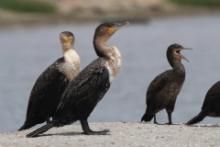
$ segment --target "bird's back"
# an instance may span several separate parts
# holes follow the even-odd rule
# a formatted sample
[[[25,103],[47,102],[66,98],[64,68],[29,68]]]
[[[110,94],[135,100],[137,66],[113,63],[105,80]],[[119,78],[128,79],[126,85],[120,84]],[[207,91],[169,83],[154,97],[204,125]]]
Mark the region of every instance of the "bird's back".
[[[90,64],[83,70],[79,73],[79,75],[74,79],[76,80],[71,81],[64,93],[57,109],[54,119],[54,121],[61,125],[71,123],[74,121],[88,117],[96,105],[101,99],[110,87],[109,76],[108,70],[105,66],[106,62],[104,58],[98,58]]]
[[[69,81],[68,80],[65,75],[58,70],[57,66],[62,63],[64,59],[60,58],[51,65],[40,75],[35,83],[31,92],[28,104],[27,112],[26,117],[26,122],[31,124],[31,123],[35,124],[44,122],[47,118],[52,116],[55,111],[58,104],[61,96]]]
[[[220,106],[220,81],[216,83],[208,90],[208,91],[205,97],[205,99],[203,103],[202,109],[203,111],[207,111],[207,110],[211,112],[211,111],[215,112],[213,111],[220,113],[220,109],[219,104]]]

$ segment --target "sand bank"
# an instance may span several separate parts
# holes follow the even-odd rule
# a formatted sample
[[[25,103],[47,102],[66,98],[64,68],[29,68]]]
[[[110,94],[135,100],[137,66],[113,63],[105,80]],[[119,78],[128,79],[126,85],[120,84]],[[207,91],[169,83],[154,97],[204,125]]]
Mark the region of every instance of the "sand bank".
[[[110,135],[100,136],[87,136],[81,134],[81,127],[79,124],[75,124],[59,128],[54,128],[45,133],[44,136],[39,137],[35,138],[25,138],[25,134],[31,131],[16,132],[6,133],[0,134],[0,147],[51,147],[49,146],[58,147],[88,147],[106,147],[110,146],[121,147],[220,147],[220,126],[209,126],[199,125],[195,127],[189,127],[182,125],[172,125],[174,126],[162,125],[147,124],[139,123],[126,123],[114,122],[112,123],[90,123],[92,129],[97,130],[103,129],[107,128],[111,130]]]

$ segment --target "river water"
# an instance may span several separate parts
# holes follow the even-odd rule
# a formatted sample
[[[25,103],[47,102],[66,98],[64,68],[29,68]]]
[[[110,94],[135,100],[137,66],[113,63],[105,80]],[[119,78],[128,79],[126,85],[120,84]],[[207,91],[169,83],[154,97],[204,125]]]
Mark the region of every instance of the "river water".
[[[172,43],[179,43],[186,47],[194,48],[192,51],[184,51],[183,53],[191,62],[183,62],[186,69],[186,79],[182,90],[177,100],[175,110],[173,114],[173,121],[176,123],[182,123],[188,120],[199,112],[201,106],[205,95],[210,86],[220,79],[220,60],[219,56],[220,52],[220,21],[219,16],[201,16],[199,17],[192,17],[170,18],[153,20],[149,23],[133,24],[123,28],[113,36],[109,42],[119,48],[123,56],[123,66],[120,73],[113,82],[109,91],[98,105],[89,119],[91,121],[124,121],[139,122],[145,110],[145,95],[148,85],[156,75],[170,68],[165,55],[167,47]],[[62,31],[67,30],[71,31],[75,34],[76,38],[75,48],[81,57],[82,68],[91,62],[96,56],[93,48],[92,41],[94,30],[98,23],[91,23],[87,24],[57,25],[28,27],[18,26],[19,27],[0,28],[0,88],[0,132],[9,131],[14,131],[20,127],[24,121],[27,104],[30,91],[36,79],[43,70],[56,59],[62,55],[58,38],[58,34]],[[162,111],[157,117],[159,122],[167,122],[167,115]],[[202,123],[218,123],[220,118],[206,118]]]

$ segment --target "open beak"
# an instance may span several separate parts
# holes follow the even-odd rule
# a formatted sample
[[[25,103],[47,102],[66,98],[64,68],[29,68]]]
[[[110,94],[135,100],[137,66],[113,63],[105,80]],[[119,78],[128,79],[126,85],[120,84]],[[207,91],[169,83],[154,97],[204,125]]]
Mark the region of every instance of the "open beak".
[[[181,54],[181,58],[188,62],[190,61],[186,58],[186,57]],[[180,50],[192,50],[192,48],[183,48]]]
[[[181,58],[188,62],[190,61],[185,57],[186,56],[181,55]]]

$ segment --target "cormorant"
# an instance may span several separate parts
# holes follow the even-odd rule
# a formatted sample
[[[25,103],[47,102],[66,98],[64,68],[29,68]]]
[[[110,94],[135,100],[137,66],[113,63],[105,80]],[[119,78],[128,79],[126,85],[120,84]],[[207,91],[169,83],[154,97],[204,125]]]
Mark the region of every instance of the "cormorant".
[[[91,63],[84,69],[80,72],[78,76],[72,81],[70,83],[66,89],[62,97],[56,112],[53,118],[52,122],[26,135],[26,137],[35,137],[45,132],[53,127],[58,127],[70,124],[78,120],[80,121],[84,134],[89,135],[103,135],[107,134],[110,130],[95,131],[91,130],[87,120],[89,116],[94,109],[97,104],[103,97],[110,87],[110,84],[118,72],[120,68],[122,63],[122,59],[121,55],[119,51],[116,47],[108,45],[107,42],[110,37],[121,27],[128,23],[126,22],[120,22],[122,23],[116,22],[118,23],[104,23],[98,26],[95,32],[93,44],[94,44],[95,52],[99,57]]]
[[[187,49],[182,46],[178,44],[173,44],[168,47],[167,52],[168,53],[166,53],[168,61],[172,68],[172,69],[166,71],[157,76],[151,83],[148,88],[146,95],[146,101],[147,107],[146,111],[141,120],[142,121],[150,121],[154,116],[154,123],[157,124],[156,117],[156,113],[165,108],[168,115],[169,122],[166,124],[172,124],[172,114],[175,105],[176,99],[181,89],[185,79],[185,69],[183,64],[181,63],[182,59],[184,59],[188,61],[181,53],[182,50]]]
[[[219,81],[213,85],[208,91],[205,97],[205,99],[202,106],[200,113],[185,124],[190,125],[197,123],[201,121],[207,116],[216,117],[220,116],[220,81]]]
[[[22,130],[27,129],[37,124],[42,123],[46,121],[47,123],[51,120],[50,119],[54,114],[59,103],[61,97],[63,93],[69,82],[70,81],[74,79],[78,74],[80,70],[80,58],[79,56],[73,48],[74,40],[74,36],[71,32],[67,31],[65,31],[60,33],[60,39],[62,46],[63,53],[63,57],[62,57],[57,60],[51,65],[40,75],[35,83],[31,92],[28,104],[26,116],[26,119],[23,125],[19,130]]]

